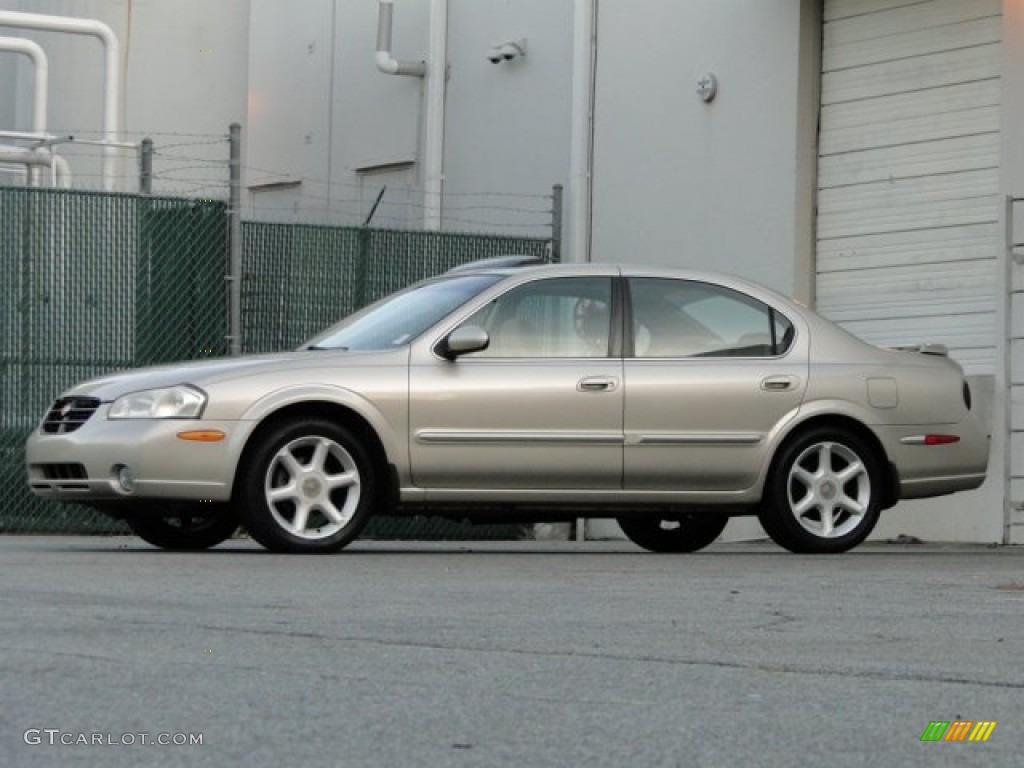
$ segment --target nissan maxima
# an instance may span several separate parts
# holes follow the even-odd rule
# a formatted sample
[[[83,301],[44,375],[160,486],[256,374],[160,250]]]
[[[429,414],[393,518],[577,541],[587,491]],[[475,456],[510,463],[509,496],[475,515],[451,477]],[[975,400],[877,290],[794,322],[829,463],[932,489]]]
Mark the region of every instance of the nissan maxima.
[[[482,522],[533,522],[612,516],[632,542],[655,552],[692,552],[715,541],[731,516],[756,515],[775,542],[794,552],[838,554],[864,541],[884,511],[902,500],[976,489],[985,477],[989,442],[962,371],[938,344],[885,349],[867,344],[795,302],[745,280],[715,274],[613,265],[525,265],[508,260],[475,264],[419,283],[342,320],[295,351],[129,370],[79,384],[58,397],[26,444],[28,484],[41,497],[86,504],[127,522],[134,533],[160,548],[199,549],[215,546],[243,528],[273,552],[335,552],[353,541],[373,515],[442,515]]]

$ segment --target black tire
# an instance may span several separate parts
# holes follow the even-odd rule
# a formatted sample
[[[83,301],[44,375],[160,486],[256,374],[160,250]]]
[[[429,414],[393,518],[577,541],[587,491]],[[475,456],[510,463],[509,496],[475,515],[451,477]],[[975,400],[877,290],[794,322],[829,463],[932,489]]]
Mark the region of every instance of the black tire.
[[[357,537],[371,515],[378,497],[379,471],[361,440],[348,429],[325,419],[304,417],[298,421],[280,423],[260,437],[239,471],[237,497],[243,521],[252,538],[271,551],[291,553],[328,553],[340,550]]]
[[[719,512],[698,512],[694,513],[680,513],[669,516],[624,516],[617,518],[618,524],[629,539],[639,546],[655,553],[686,553],[698,551],[714,542],[721,534],[729,520],[728,514]]]
[[[229,505],[197,502],[171,502],[167,505],[167,514],[126,517],[126,521],[133,533],[152,545],[163,549],[181,551],[196,551],[210,548],[230,538],[239,527],[238,519]]]
[[[881,465],[876,453],[858,435],[838,428],[821,427],[799,434],[783,445],[771,468],[759,517],[762,526],[777,544],[795,553],[826,554],[845,552],[861,543],[872,531],[879,519],[884,491]]]

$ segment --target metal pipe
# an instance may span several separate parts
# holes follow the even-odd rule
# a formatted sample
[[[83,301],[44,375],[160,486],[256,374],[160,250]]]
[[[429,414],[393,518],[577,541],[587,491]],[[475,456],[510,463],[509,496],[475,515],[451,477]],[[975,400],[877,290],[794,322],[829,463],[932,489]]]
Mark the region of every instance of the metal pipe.
[[[0,162],[15,163],[22,164],[28,166],[50,166],[52,163],[52,155],[48,151],[8,145],[0,145]]]
[[[425,82],[424,148],[423,167],[424,198],[424,226],[428,231],[441,229],[443,194],[443,170],[447,55],[448,0],[431,0],[430,10],[428,56],[429,60]]]
[[[34,41],[22,38],[0,37],[0,51],[4,51],[23,54],[29,56],[35,68],[34,81],[32,131],[44,136],[46,129],[48,102],[48,61],[45,53],[41,46]],[[34,172],[29,171],[30,185],[35,185],[38,180]]]
[[[559,184],[555,184],[552,189],[552,211],[551,234],[551,262],[560,264],[562,256],[562,229],[563,207],[563,185]]]
[[[152,183],[153,173],[152,169],[153,155],[153,143],[151,139],[147,137],[142,140],[140,150],[140,193],[144,195],[151,195],[152,191]]]
[[[394,0],[378,0],[378,24],[377,45],[375,59],[377,68],[385,74],[424,77],[427,70],[425,62],[421,61],[416,62],[399,60],[392,57],[391,53]]]
[[[1013,388],[1013,312],[1015,248],[1014,217],[1016,200],[1011,196],[1006,196],[1004,202],[1004,260],[1002,280],[1003,284],[1000,299],[1001,304],[998,308],[1001,312],[1003,321],[1001,346],[1003,355],[1001,370],[997,370],[995,388],[997,397],[996,404],[1000,393],[1002,397],[1002,423],[999,438],[1002,443],[1002,480],[1003,514],[1001,544],[1008,545],[1012,543],[1014,512],[1013,483]],[[1000,422],[994,419],[994,426]]]
[[[22,131],[12,131],[0,130],[0,138],[33,141],[41,143],[52,143],[59,140],[64,140],[71,141],[74,137],[60,137],[44,132],[39,133]]]
[[[229,169],[230,175],[228,208],[229,238],[229,267],[228,271],[229,291],[229,351],[232,356],[242,355],[241,304],[241,139],[241,125],[233,122],[229,128]]]
[[[596,61],[597,38],[596,0],[574,0],[572,96],[570,147],[569,210],[569,262],[588,262],[591,258],[592,214],[593,122],[594,98],[594,76]]]
[[[43,149],[32,149],[21,147],[5,145],[0,145],[0,163],[10,163],[23,165],[27,168],[42,166],[54,169],[57,185],[62,188],[70,188],[72,179],[70,166],[65,158]]]
[[[53,174],[51,182],[53,186],[63,189],[70,189],[72,185],[72,178],[70,166],[67,160],[62,156],[52,153],[53,162],[51,167]]]
[[[103,140],[92,140],[82,139],[69,135],[59,136],[47,133],[36,134],[27,132],[7,131],[0,131],[0,138],[8,138],[35,141],[37,147],[41,147],[71,143],[80,145],[103,146],[111,146],[124,149],[138,150],[139,144],[135,142],[110,142]]]
[[[102,174],[104,190],[113,190],[115,154],[113,143],[118,141],[119,128],[118,111],[120,96],[120,45],[111,28],[98,20],[7,11],[0,11],[0,27],[13,27],[87,35],[99,38],[105,48],[103,130],[105,143]]]
[[[22,183],[27,185],[28,181],[29,166],[17,167],[11,167],[0,162],[0,173],[5,174],[12,174],[17,176],[17,177]]]
[[[0,51],[19,53],[29,56],[35,67],[34,92],[32,127],[33,132],[43,134],[46,130],[47,115],[48,71],[48,59],[42,47],[36,42],[23,38],[0,37]]]

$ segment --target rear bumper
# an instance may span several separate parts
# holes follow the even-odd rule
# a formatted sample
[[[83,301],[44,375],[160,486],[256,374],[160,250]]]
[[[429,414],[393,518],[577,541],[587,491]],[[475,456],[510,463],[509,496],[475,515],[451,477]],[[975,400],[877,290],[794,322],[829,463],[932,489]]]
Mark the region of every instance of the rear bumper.
[[[934,497],[978,488],[985,480],[989,456],[990,438],[972,416],[957,425],[948,424],[876,427],[876,432],[880,437],[889,459],[898,471],[899,499],[907,499]],[[957,442],[937,445],[919,444],[912,439],[927,434],[955,435],[960,438]]]
[[[975,489],[982,485],[986,477],[986,473],[976,474],[919,479],[910,481],[900,481],[900,493],[901,499],[927,498]]]

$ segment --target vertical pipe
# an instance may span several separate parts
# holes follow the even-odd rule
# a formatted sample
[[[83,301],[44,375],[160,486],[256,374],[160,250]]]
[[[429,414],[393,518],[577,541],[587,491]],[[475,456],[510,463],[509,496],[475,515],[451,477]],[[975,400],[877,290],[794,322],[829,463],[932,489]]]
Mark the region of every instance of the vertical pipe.
[[[141,141],[140,156],[140,193],[144,195],[152,195],[152,189],[153,141],[147,137]]]
[[[32,40],[21,38],[0,37],[0,51],[24,54],[31,59],[35,68],[34,77],[32,124],[32,132],[42,134],[46,132],[48,97],[48,59],[42,47]]]
[[[997,378],[996,393],[1001,389],[1002,400],[1003,482],[1003,523],[1002,544],[1011,544],[1014,506],[1012,477],[1014,468],[1012,411],[1013,381],[1013,282],[1015,242],[1014,212],[1017,199],[1007,195],[1004,204],[1004,245],[1003,300],[1003,354],[1001,382]]]
[[[119,132],[118,113],[120,98],[120,43],[109,26],[97,20],[0,10],[0,26],[53,31],[94,36],[100,39],[105,48],[104,65],[104,90],[103,125],[104,141],[111,142],[104,146],[103,163],[103,186],[106,191],[112,191],[114,186],[114,164],[116,159],[114,143],[118,141]]]
[[[118,40],[110,28],[102,24],[95,33],[103,43],[105,50],[104,108],[103,119],[104,141],[116,143],[119,139],[119,126],[118,115],[120,104],[120,81],[121,77],[120,62],[120,48]],[[104,189],[113,192],[115,165],[117,157],[115,147],[109,143],[104,148],[102,169]]]
[[[594,90],[597,42],[597,0],[574,0],[572,97],[570,150],[569,211],[569,228],[570,262],[586,262],[591,260],[593,132]]]
[[[551,261],[554,263],[561,263],[562,233],[563,203],[563,187],[560,183],[553,186],[552,203],[551,246]]]
[[[241,125],[233,122],[229,129],[230,155],[229,165],[230,171],[228,211],[229,243],[228,277],[229,287],[229,351],[232,356],[239,356],[242,350],[241,327]]]
[[[35,68],[34,81],[32,132],[38,134],[40,138],[46,133],[48,102],[48,59],[42,47],[32,40],[20,38],[0,37],[0,51],[5,51],[24,54],[31,59]],[[27,186],[35,186],[39,178],[37,169],[32,166],[27,166]]]
[[[426,75],[426,64],[422,61],[417,62],[398,60],[391,56],[394,0],[378,0],[378,29],[375,59],[378,69],[385,74],[422,77]]]
[[[447,55],[448,0],[430,0],[428,59],[425,78],[424,153],[424,227],[428,230],[439,230],[441,226],[443,191],[443,167]]]

